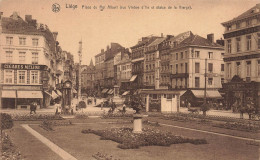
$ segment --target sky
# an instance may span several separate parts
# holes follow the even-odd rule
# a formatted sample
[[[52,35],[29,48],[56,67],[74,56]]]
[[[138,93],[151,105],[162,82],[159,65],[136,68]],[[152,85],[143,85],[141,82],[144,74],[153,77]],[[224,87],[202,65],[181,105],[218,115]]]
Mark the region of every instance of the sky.
[[[9,17],[15,11],[24,19],[25,15],[30,15],[40,23],[46,24],[52,32],[58,31],[58,35],[57,39],[62,49],[72,53],[74,57],[75,62],[78,62],[79,41],[82,40],[83,47],[82,52],[82,64],[89,64],[91,57],[94,62],[94,56],[107,47],[111,42],[118,43],[127,48],[135,45],[141,37],[152,35],[159,36],[163,33],[163,35],[176,35],[180,33],[188,31],[206,38],[207,34],[214,33],[216,39],[223,37],[224,27],[220,24],[234,18],[253,7],[260,1],[256,0],[0,0],[0,9],[4,17]],[[60,8],[59,12],[53,12],[52,9],[53,4],[59,4]],[[120,6],[125,7],[125,9],[120,9]],[[89,5],[92,9],[87,9]],[[112,8],[117,6],[117,8]],[[166,9],[161,8],[166,7]]]

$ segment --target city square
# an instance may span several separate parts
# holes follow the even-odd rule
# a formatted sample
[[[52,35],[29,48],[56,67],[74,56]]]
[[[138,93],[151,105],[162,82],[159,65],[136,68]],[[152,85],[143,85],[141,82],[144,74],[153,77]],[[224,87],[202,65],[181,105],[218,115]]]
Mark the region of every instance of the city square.
[[[173,6],[172,2],[131,4],[126,1],[114,4],[106,2],[102,5],[102,9],[98,8],[99,3],[92,4],[68,3],[62,2],[41,4],[44,11],[47,5],[51,11],[44,16],[39,15],[39,11],[25,11],[19,7],[19,3],[3,1],[0,4],[6,7],[0,7],[0,58],[0,85],[1,159],[40,159],[53,159],[83,160],[87,159],[108,160],[178,159],[183,160],[256,160],[260,158],[260,28],[260,3],[246,2],[247,9],[241,5],[235,5],[239,10],[226,17],[224,12],[233,8],[227,5],[200,1],[195,5],[185,4]],[[190,22],[180,23],[156,21],[152,24],[149,18],[161,19],[174,18],[187,18],[195,21],[193,17],[185,13],[194,13],[196,21],[203,17],[207,17],[199,7],[216,6],[208,16],[214,16],[217,12],[216,22],[219,26],[210,27],[210,22],[203,21],[203,26]],[[38,7],[38,4],[24,0],[24,5]],[[170,8],[177,7],[175,13],[182,13],[174,17]],[[136,26],[128,21],[137,18]],[[151,15],[145,20],[141,22],[139,18],[147,17],[152,10]],[[123,6],[133,6],[138,9],[128,8]],[[71,28],[75,29],[72,35],[69,31]],[[17,7],[10,13],[11,7]],[[159,12],[168,14],[161,16]],[[84,17],[85,13],[92,15]],[[77,23],[68,21],[74,19]],[[98,30],[94,27],[98,23]],[[178,29],[172,26],[181,26]],[[63,32],[67,26],[68,31]]]

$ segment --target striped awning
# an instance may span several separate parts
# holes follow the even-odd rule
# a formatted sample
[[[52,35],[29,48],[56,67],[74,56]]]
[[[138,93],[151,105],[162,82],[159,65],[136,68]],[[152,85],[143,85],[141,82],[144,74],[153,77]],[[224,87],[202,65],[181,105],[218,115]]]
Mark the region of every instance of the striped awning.
[[[110,89],[108,92],[108,94],[113,94],[114,90],[113,92],[113,89]]]

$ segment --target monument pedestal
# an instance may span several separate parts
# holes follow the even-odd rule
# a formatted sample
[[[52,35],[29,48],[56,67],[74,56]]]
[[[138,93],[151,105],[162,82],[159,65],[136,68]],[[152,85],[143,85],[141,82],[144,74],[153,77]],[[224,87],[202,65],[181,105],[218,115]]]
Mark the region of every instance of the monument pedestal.
[[[133,133],[142,133],[142,120],[143,116],[140,114],[134,114],[133,117],[134,120],[133,125]]]

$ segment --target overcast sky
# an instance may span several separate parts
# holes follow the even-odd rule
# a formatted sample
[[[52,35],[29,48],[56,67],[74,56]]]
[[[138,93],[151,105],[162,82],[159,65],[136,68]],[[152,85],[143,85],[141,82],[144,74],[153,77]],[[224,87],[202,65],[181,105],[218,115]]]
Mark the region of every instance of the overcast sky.
[[[25,15],[32,15],[37,22],[47,24],[51,31],[58,31],[58,40],[62,49],[71,52],[74,56],[76,62],[79,60],[77,55],[79,47],[78,43],[82,38],[83,44],[83,64],[89,64],[91,57],[94,61],[94,56],[99,53],[102,48],[104,48],[112,42],[118,43],[127,48],[136,44],[141,37],[152,35],[170,34],[175,35],[186,31],[190,31],[203,37],[210,33],[215,33],[215,40],[221,38],[225,28],[220,23],[230,20],[246,11],[256,5],[260,1],[256,0],[0,0],[0,11],[4,12],[2,16],[8,17],[16,10],[23,19]],[[52,11],[52,6],[55,2],[61,6],[60,11],[56,13]],[[127,9],[107,9],[108,5],[115,6],[125,6]],[[76,9],[66,8],[66,4],[78,5]],[[152,6],[164,6],[168,9],[152,9]],[[91,6],[92,9],[82,9],[82,5]],[[139,9],[129,9],[128,6],[139,6]],[[179,9],[179,5],[190,8],[188,9]],[[105,10],[101,11],[100,5],[105,6]],[[141,6],[148,6],[150,9],[142,9]],[[168,6],[177,7],[178,9],[169,9]],[[93,9],[94,5],[98,9]]]

